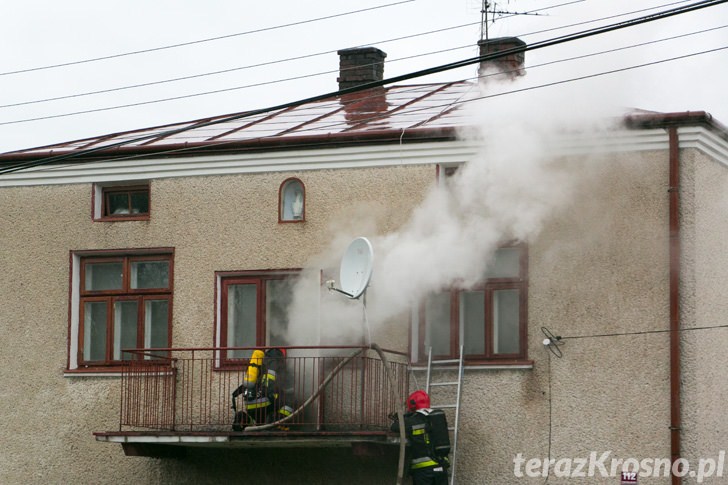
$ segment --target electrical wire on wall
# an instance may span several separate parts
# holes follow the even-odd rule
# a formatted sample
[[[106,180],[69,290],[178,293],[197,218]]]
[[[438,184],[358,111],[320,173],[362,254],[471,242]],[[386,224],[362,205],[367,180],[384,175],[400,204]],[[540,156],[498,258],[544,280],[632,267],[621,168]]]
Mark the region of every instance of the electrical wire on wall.
[[[547,452],[548,466],[546,478],[544,485],[549,481],[551,470],[551,456],[553,440],[552,435],[553,426],[552,415],[553,400],[552,391],[552,364],[551,360],[553,356],[559,359],[564,355],[560,347],[564,345],[566,340],[631,336],[657,334],[676,332],[678,333],[683,332],[706,330],[724,329],[728,328],[728,324],[682,328],[676,330],[668,329],[625,332],[620,332],[597,334],[566,336],[557,335],[545,326],[540,328],[546,338],[543,341],[544,348],[549,351],[547,355],[548,383],[548,414],[549,418],[548,431],[548,439]]]

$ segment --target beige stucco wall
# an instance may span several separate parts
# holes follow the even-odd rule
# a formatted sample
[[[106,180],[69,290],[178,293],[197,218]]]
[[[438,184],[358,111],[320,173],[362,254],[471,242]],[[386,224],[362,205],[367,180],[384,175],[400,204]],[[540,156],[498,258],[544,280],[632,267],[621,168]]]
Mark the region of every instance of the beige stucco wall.
[[[114,223],[91,222],[91,184],[0,188],[0,299],[0,335],[6,348],[0,355],[0,400],[4,445],[0,450],[0,483],[215,483],[237,479],[248,466],[277,483],[386,483],[396,467],[394,458],[353,458],[347,449],[331,453],[305,449],[286,455],[291,481],[258,469],[261,462],[271,469],[279,455],[264,451],[197,450],[181,461],[124,457],[120,446],[95,442],[91,432],[118,429],[119,380],[113,377],[66,377],[69,309],[69,252],[74,250],[175,247],[173,342],[176,347],[213,345],[215,271],[302,267],[342,232],[383,234],[401,225],[434,179],[434,165],[158,179],[153,181],[151,221]],[[588,458],[591,451],[617,458],[669,458],[669,363],[667,334],[566,339],[561,360],[549,355],[542,345],[541,326],[565,337],[668,329],[667,150],[648,152],[564,160],[577,182],[575,197],[567,209],[552,215],[541,234],[529,244],[529,355],[534,368],[513,370],[470,369],[466,371],[458,462],[459,483],[543,483],[543,479],[514,478],[514,455],[533,458]],[[693,151],[684,151],[684,207],[685,218],[695,213],[694,227],[686,222],[691,253],[684,258],[697,264],[683,295],[686,324],[717,324],[724,301],[718,285],[728,268],[720,259],[725,214],[713,208],[726,201],[722,191],[726,170]],[[695,456],[721,446],[720,405],[727,391],[721,385],[721,345],[707,332],[683,337],[686,351],[686,450]],[[306,223],[278,224],[277,205],[279,183],[294,175],[306,185]],[[407,327],[390,325],[372,338],[388,347],[407,347]],[[574,483],[615,483],[615,478],[594,479]],[[552,475],[549,483],[567,482]],[[669,483],[665,479],[640,483]]]
[[[556,358],[543,347],[542,326],[563,337],[664,329],[668,328],[667,245],[667,152],[649,152],[620,158],[611,157],[569,161],[577,189],[573,202],[566,211],[555,214],[539,237],[529,245],[529,356],[534,362],[533,370],[467,370],[462,416],[459,474],[464,483],[543,483],[544,478],[514,478],[514,457],[520,452],[525,459],[542,458],[571,459],[575,470],[577,459],[610,452],[607,468],[613,458],[669,457],[669,417],[668,340],[665,334],[564,340],[562,359]],[[549,483],[615,483],[616,478],[557,478],[552,473]]]
[[[117,377],[65,377],[69,331],[69,252],[78,250],[171,247],[175,248],[173,346],[213,346],[215,271],[274,269],[303,267],[310,258],[326,248],[336,225],[356,226],[356,218],[366,214],[372,230],[387,231],[400,224],[436,176],[433,165],[338,171],[332,170],[153,180],[151,187],[152,213],[151,220],[108,223],[91,221],[91,184],[0,188],[0,267],[4,276],[0,280],[0,335],[5,349],[0,353],[0,402],[3,445],[0,449],[0,483],[152,483],[216,481],[238,477],[245,463],[240,454],[221,452],[221,461],[243,465],[222,470],[193,454],[184,465],[143,458],[124,458],[121,446],[96,443],[92,432],[118,430],[119,389]],[[307,203],[305,224],[278,224],[277,204],[279,184],[292,175],[300,178],[306,187]],[[310,475],[295,475],[290,483],[325,483],[326,472],[312,471],[311,463],[328,463],[332,474],[338,464],[326,459],[326,454],[307,451],[294,461]],[[339,459],[350,462],[352,483],[369,467],[348,452]],[[367,477],[358,483],[370,483]]]
[[[681,222],[683,249],[681,297],[681,326],[686,329],[727,325],[725,317],[728,312],[728,263],[725,256],[728,246],[725,232],[728,222],[728,172],[725,166],[711,159],[699,150],[681,150]],[[720,452],[728,450],[728,425],[724,416],[728,393],[725,374],[728,358],[725,350],[728,343],[728,328],[683,331],[681,341],[683,356],[682,366],[683,378],[683,456],[696,464],[701,458],[718,460]]]

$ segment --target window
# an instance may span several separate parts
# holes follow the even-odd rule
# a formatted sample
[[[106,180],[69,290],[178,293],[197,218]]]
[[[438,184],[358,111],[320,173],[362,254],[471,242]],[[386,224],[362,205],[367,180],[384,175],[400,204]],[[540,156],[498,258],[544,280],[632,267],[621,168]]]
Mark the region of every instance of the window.
[[[231,275],[218,275],[219,306],[216,345],[222,347],[248,347],[286,345],[286,335],[288,327],[288,308],[292,301],[293,287],[297,279],[297,272],[267,272],[263,273],[247,273]],[[221,353],[222,365],[230,364],[232,359],[244,359],[250,356],[251,350],[228,350]]]
[[[149,254],[142,253],[76,254],[73,259],[72,306],[72,349],[69,368],[119,366],[123,361],[138,357],[122,350],[137,348],[166,348],[171,346],[171,327],[173,260],[173,254]]]
[[[109,221],[118,220],[145,220],[149,219],[150,209],[150,188],[148,183],[143,184],[131,185],[106,185],[98,184],[94,186],[93,208],[95,220]]]
[[[291,178],[284,181],[281,185],[279,191],[279,222],[303,222],[305,218],[305,190],[302,182],[299,179]]]
[[[526,270],[527,253],[524,245],[498,249],[481,282],[471,287],[466,288],[455,286],[429,296],[421,306],[416,317],[417,327],[413,333],[417,336],[414,360],[422,361],[426,360],[429,347],[432,347],[434,357],[458,357],[461,342],[465,358],[472,362],[487,361],[526,360],[526,333],[527,317],[526,312],[527,290]]]

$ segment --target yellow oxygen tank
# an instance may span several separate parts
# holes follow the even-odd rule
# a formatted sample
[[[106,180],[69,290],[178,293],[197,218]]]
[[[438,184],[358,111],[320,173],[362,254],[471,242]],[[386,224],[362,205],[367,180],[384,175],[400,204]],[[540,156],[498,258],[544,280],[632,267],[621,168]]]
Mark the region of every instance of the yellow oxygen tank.
[[[250,389],[254,388],[258,380],[259,373],[263,363],[264,353],[262,350],[254,350],[251,356],[244,378],[244,386]]]

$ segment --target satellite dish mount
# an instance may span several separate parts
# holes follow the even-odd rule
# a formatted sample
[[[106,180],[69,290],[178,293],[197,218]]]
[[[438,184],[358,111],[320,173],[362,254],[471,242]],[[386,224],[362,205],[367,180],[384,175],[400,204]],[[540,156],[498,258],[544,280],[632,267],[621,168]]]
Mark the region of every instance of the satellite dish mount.
[[[364,314],[364,321],[367,332],[368,340],[369,344],[371,340],[366,314],[366,291],[369,285],[372,273],[373,263],[373,249],[369,240],[364,237],[358,237],[351,242],[348,247],[342,258],[340,266],[340,288],[336,288],[334,280],[327,281],[327,286],[329,290],[338,292],[343,294],[350,299],[358,299],[363,296]]]

